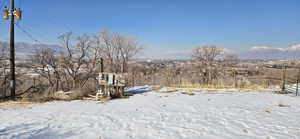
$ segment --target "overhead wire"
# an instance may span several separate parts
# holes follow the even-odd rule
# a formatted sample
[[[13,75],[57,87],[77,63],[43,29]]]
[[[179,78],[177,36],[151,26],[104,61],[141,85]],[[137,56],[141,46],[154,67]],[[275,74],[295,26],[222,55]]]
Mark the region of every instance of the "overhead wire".
[[[52,17],[51,19],[51,16],[42,16],[46,18],[47,22],[48,22],[52,24],[61,28],[64,28],[62,29],[66,31],[60,31],[58,35],[60,35],[66,32],[71,32],[72,30],[70,24],[65,23],[63,24],[56,21],[58,20],[54,20],[56,19]],[[22,27],[23,29],[24,30],[28,32],[33,32],[32,29],[33,28],[27,25],[25,27],[24,22],[19,23],[19,22],[17,19],[16,23],[17,21],[18,25]],[[22,0],[17,0],[18,3],[20,8],[22,9]],[[38,36],[42,37],[43,40],[47,40],[47,38],[43,37],[43,35],[41,33],[37,33]],[[6,1],[8,0],[4,0]]]
[[[32,27],[28,27],[27,25],[25,26],[23,22],[21,22],[18,20],[16,20],[15,24],[18,29],[30,39],[35,43],[38,44],[43,44],[40,40],[36,38],[32,30]],[[65,25],[67,26],[61,26],[63,25],[59,24],[49,17],[47,17],[49,22],[58,26],[60,26],[64,28],[66,28],[66,29],[71,31],[69,27],[69,26]],[[16,4],[21,8],[22,8],[22,4],[21,0],[17,0]],[[3,0],[3,2],[0,8],[2,9],[6,4],[8,0]],[[42,36],[39,32],[38,36]],[[41,38],[45,39],[44,37]]]
[[[1,4],[0,5],[0,11],[1,13],[4,8],[4,6],[5,8],[8,1],[7,0],[3,0]],[[4,39],[2,39],[8,41],[8,38]],[[1,25],[3,23],[1,20]],[[1,17],[1,16],[0,15],[0,17]]]
[[[28,26],[28,24],[25,25],[24,22],[21,22],[17,21],[19,26],[24,30],[30,33],[31,34],[36,34],[31,36],[37,36],[41,39],[39,40],[43,40],[44,43],[45,42],[50,42],[49,39],[45,36],[46,35],[42,33],[37,31],[34,31],[32,26]],[[42,42],[42,41],[38,41],[41,42]]]
[[[4,7],[5,7],[7,0],[3,0],[3,3],[2,3],[0,8],[1,12]]]
[[[42,44],[42,42],[37,39],[32,35],[31,34],[30,32],[25,29],[21,26],[20,26],[19,22],[16,22],[15,24],[17,28],[21,31],[29,38],[36,44]],[[38,46],[34,45],[33,46],[35,50],[38,50],[39,49]]]
[[[25,29],[21,26],[20,26],[19,22],[16,22],[15,24],[18,29],[20,29],[20,31],[21,31],[26,35],[33,41],[36,43],[41,44],[42,44],[41,41],[40,41],[34,37],[33,38],[33,34],[32,36],[31,33]]]

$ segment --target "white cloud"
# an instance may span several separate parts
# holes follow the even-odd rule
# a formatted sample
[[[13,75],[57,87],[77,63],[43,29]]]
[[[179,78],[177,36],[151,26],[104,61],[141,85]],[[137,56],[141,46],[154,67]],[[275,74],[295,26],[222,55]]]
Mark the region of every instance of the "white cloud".
[[[300,44],[298,44],[293,46],[289,49],[292,50],[300,50]]]
[[[223,48],[224,55],[225,54],[237,54],[237,52],[231,49]]]
[[[169,50],[167,51],[162,51],[161,54],[164,55],[188,55],[192,53],[192,50]]]
[[[269,46],[255,46],[249,49],[249,51],[259,51],[263,50],[265,51],[269,50],[278,51],[296,51],[300,50],[300,44],[296,44],[298,45],[294,45],[290,47],[284,48],[276,48]]]
[[[284,59],[295,58],[299,58],[300,56],[300,44],[296,44],[298,45],[293,45],[289,47],[283,48],[276,48],[269,46],[256,46],[251,48],[246,52],[241,55],[245,58],[253,58],[270,59]]]

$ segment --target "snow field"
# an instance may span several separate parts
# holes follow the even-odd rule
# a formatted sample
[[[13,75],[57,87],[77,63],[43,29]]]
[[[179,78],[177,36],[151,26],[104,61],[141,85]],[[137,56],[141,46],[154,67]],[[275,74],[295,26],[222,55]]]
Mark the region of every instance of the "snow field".
[[[13,138],[25,138],[35,139],[46,138],[53,139],[76,138],[92,139],[96,138],[107,139],[128,139],[132,138],[139,139],[224,139],[251,139],[255,138],[262,139],[296,139],[300,138],[300,98],[286,95],[281,95],[264,92],[226,92],[226,90],[222,90],[217,93],[203,93],[203,91],[196,92],[194,96],[185,95],[178,93],[168,93],[144,92],[150,89],[146,87],[138,88],[134,88],[136,94],[128,99],[117,99],[103,104],[91,101],[51,102],[43,104],[36,104],[28,108],[22,108],[0,109],[0,139]],[[286,107],[278,107],[281,103]]]

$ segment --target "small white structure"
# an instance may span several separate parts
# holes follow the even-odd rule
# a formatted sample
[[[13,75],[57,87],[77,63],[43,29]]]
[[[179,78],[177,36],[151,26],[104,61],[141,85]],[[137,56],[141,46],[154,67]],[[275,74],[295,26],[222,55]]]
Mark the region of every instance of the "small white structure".
[[[103,72],[104,73],[99,73],[98,80],[99,88],[96,95],[96,99],[102,98],[105,97],[116,97],[123,96],[124,92],[125,84],[125,80],[122,74],[111,73],[107,73]]]

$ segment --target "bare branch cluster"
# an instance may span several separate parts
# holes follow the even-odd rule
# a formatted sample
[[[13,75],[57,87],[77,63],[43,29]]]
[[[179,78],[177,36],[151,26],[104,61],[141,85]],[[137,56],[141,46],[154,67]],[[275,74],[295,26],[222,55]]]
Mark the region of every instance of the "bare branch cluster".
[[[199,72],[201,79],[202,77],[202,82],[209,84],[213,81],[211,80],[218,78],[221,68],[220,69],[220,64],[217,64],[217,62],[223,59],[224,49],[216,47],[217,46],[212,45],[210,46],[198,47],[194,49],[192,56],[194,60],[198,62],[197,68],[199,68]]]
[[[192,57],[196,60],[202,63],[203,64],[207,65],[211,65],[219,59],[221,59],[222,58],[223,50],[222,48],[219,48],[213,45],[212,46],[208,46],[200,47],[195,48],[193,52]]]
[[[71,89],[82,88],[86,84],[88,80],[92,79],[96,79],[97,73],[99,73],[101,68],[101,59],[107,61],[105,69],[109,72],[127,72],[128,66],[128,62],[139,52],[140,48],[136,40],[126,36],[123,36],[118,33],[111,33],[108,31],[102,31],[99,35],[95,35],[91,36],[87,34],[84,34],[74,39],[72,31],[59,36],[59,39],[64,49],[60,52],[57,52],[50,48],[44,49],[42,48],[36,51],[32,58],[32,62],[36,63],[36,72],[46,79],[50,86],[55,90],[60,90],[58,89],[67,90]]]
[[[0,46],[0,61],[2,61],[8,59],[9,55],[9,48],[7,44],[5,43],[1,43]]]
[[[112,72],[120,73],[120,72],[124,73],[127,72],[128,68],[128,63],[142,48],[137,42],[137,40],[131,37],[125,36],[115,32],[113,33],[110,32],[106,30],[101,32],[98,36],[95,36],[97,44],[100,48],[102,51],[102,57],[108,61],[109,69],[106,69]]]

